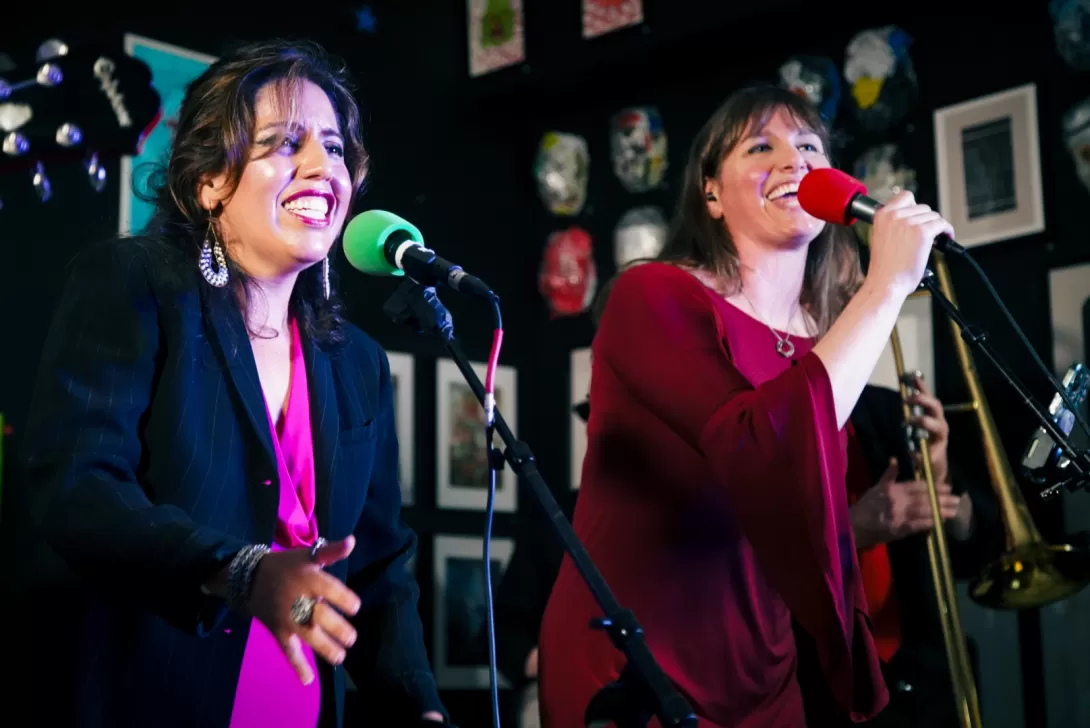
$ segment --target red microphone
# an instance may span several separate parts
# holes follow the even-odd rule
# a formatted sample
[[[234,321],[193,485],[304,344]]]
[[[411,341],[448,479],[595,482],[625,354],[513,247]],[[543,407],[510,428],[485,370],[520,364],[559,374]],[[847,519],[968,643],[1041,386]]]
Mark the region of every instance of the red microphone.
[[[875,213],[884,205],[866,195],[866,188],[863,183],[840,170],[833,168],[820,168],[811,171],[802,178],[797,194],[797,199],[801,207],[813,217],[832,223],[851,226],[857,219],[872,224]],[[936,238],[935,247],[944,252],[959,254],[964,253],[964,248],[946,234],[942,234]]]

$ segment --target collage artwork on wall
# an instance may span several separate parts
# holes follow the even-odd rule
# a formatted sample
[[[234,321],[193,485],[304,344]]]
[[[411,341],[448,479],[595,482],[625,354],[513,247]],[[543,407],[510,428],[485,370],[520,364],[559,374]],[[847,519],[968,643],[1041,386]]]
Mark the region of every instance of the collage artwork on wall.
[[[487,452],[485,447],[484,414],[481,405],[453,361],[449,359],[438,359],[436,371],[437,481],[436,501],[439,508],[486,510],[488,486]],[[498,366],[495,375],[495,390],[496,406],[510,426],[517,424],[516,373],[512,367]],[[506,467],[496,473],[495,512],[514,513],[517,507],[517,483],[513,469]],[[473,363],[476,373],[483,380],[486,374],[485,364]]]

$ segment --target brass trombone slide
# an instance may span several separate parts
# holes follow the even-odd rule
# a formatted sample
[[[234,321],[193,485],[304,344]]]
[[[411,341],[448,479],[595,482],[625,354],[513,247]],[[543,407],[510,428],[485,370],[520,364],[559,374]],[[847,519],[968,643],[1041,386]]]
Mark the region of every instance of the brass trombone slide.
[[[902,401],[903,412],[910,449],[920,454],[919,462],[915,464],[915,479],[925,481],[928,487],[930,505],[934,526],[927,539],[927,546],[942,631],[951,678],[952,689],[960,727],[965,728],[981,728],[979,702],[957,604],[957,596],[930,457],[927,433],[907,426],[912,413],[908,399],[914,391],[914,378],[919,372],[906,373],[899,333],[894,327],[890,340]]]

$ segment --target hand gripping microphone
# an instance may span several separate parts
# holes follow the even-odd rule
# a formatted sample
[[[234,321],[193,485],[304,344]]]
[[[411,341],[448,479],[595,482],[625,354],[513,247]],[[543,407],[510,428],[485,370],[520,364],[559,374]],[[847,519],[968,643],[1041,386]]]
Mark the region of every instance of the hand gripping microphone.
[[[797,196],[800,206],[813,217],[835,224],[850,225],[857,219],[872,224],[874,216],[883,205],[876,200],[867,196],[865,184],[836,168],[818,168],[806,174],[800,183]],[[963,247],[944,233],[935,238],[935,247],[943,253],[961,254],[965,252]]]
[[[488,300],[496,298],[489,286],[477,277],[467,274],[462,268],[440,257],[424,246],[422,233],[414,225],[392,213],[380,210],[369,210],[358,215],[349,222],[344,231],[343,244],[345,254],[351,266],[364,273],[374,275],[408,276],[424,286],[445,285],[455,290]]]

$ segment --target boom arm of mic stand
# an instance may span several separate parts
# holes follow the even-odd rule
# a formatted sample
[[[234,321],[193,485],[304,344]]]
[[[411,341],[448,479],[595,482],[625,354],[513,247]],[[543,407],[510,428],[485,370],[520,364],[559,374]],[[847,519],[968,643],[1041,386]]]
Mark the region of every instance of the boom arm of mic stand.
[[[1067,454],[1081,481],[1085,484],[1090,475],[1090,452],[1078,452],[1056,425],[1047,411],[1037,403],[1007,365],[1001,362],[987,340],[987,332],[967,322],[958,309],[942,292],[933,272],[928,268],[921,283],[928,289],[933,299],[959,328],[962,338],[972,347],[983,354],[1001,374],[1035,416],[1057,445]]]
[[[542,508],[552,528],[594,597],[605,618],[593,620],[588,628],[604,628],[619,651],[625,654],[627,661],[622,677],[624,696],[640,704],[617,705],[612,708],[622,712],[615,718],[618,726],[646,726],[646,716],[656,715],[664,728],[697,728],[698,722],[691,708],[663,672],[644,640],[643,631],[632,612],[621,607],[576,535],[538,470],[534,456],[527,444],[516,439],[497,407],[495,414],[495,429],[506,447],[504,456],[522,482],[526,484]],[[484,387],[454,336],[451,318],[432,287],[425,287],[411,280],[405,280],[382,308],[393,321],[411,326],[419,332],[436,334],[442,340],[448,352],[477,398],[484,405]]]

